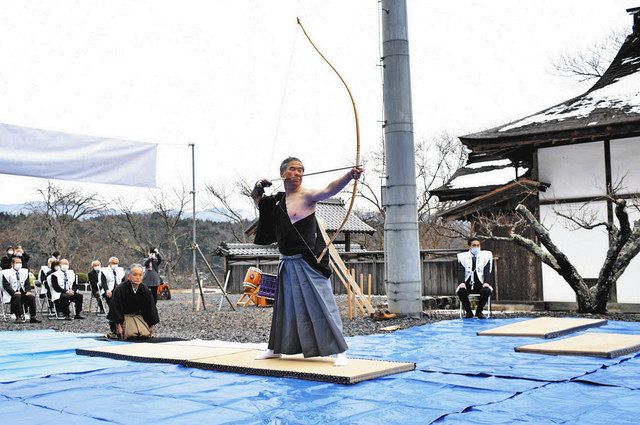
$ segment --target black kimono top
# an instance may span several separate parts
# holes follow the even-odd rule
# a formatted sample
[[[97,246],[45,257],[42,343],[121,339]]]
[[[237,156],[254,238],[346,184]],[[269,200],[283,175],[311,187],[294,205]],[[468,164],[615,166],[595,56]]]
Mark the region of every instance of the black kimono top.
[[[329,266],[329,256],[325,254],[319,264],[316,259],[326,246],[320,230],[314,213],[292,224],[287,212],[285,194],[279,191],[276,195],[263,197],[258,204],[259,214],[259,220],[254,243],[261,245],[267,245],[277,241],[280,253],[284,255],[292,255],[301,254],[308,264],[326,277],[331,277],[331,270]]]
[[[122,284],[115,287],[112,297],[112,305],[107,316],[108,320],[118,323],[124,323],[124,314],[137,314],[142,315],[148,326],[153,326],[159,322],[158,312],[150,291],[144,284],[140,284],[136,292],[134,292],[131,282],[127,280]]]

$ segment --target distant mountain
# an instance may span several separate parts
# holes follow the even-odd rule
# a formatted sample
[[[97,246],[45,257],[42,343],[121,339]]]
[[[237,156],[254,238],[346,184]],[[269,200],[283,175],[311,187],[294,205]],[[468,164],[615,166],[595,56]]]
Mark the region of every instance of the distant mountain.
[[[23,204],[0,204],[0,213],[5,213],[15,215],[17,215],[21,213],[25,213],[25,214],[29,212],[29,209],[26,203],[21,203]]]
[[[196,218],[201,220],[215,222],[226,222],[231,221],[223,214],[210,209],[208,210],[196,211]],[[28,214],[31,210],[26,202],[21,204],[0,204],[0,213],[5,213],[15,215],[22,213]],[[252,217],[248,219],[250,220],[253,218],[254,214],[243,210],[240,213],[245,217]],[[186,211],[183,218],[187,219],[191,218],[191,211]],[[109,213],[118,214],[118,210],[110,210]]]

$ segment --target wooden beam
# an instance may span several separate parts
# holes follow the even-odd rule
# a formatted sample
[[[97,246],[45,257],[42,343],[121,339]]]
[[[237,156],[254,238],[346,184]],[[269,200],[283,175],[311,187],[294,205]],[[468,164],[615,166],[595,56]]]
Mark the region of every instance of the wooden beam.
[[[341,281],[353,291],[360,304],[360,308],[364,308],[368,314],[372,314],[376,311],[360,290],[359,285],[351,275],[341,258],[335,247],[331,244],[328,249],[330,257],[330,262],[333,262],[334,270],[338,271],[338,276],[342,275]],[[325,242],[327,244],[330,240],[325,229],[323,221],[318,218],[318,226]]]

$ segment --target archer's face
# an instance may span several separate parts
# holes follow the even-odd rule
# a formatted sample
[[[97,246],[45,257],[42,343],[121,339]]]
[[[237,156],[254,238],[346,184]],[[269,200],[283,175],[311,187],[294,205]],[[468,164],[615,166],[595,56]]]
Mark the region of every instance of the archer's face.
[[[281,176],[285,182],[285,183],[295,187],[300,186],[302,182],[304,172],[304,168],[303,164],[299,161],[295,161],[288,162],[287,167]]]

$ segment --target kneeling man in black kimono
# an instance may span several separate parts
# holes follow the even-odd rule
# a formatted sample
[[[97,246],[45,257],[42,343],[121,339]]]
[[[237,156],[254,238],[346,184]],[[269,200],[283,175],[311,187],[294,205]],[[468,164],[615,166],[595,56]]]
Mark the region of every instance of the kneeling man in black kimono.
[[[107,318],[116,324],[116,335],[121,338],[124,337],[123,324],[125,320],[125,316],[133,315],[137,315],[141,316],[153,335],[153,328],[159,321],[157,309],[150,291],[142,282],[144,273],[144,268],[139,264],[134,264],[130,266],[124,282],[113,289],[112,302],[112,307],[109,311]]]

